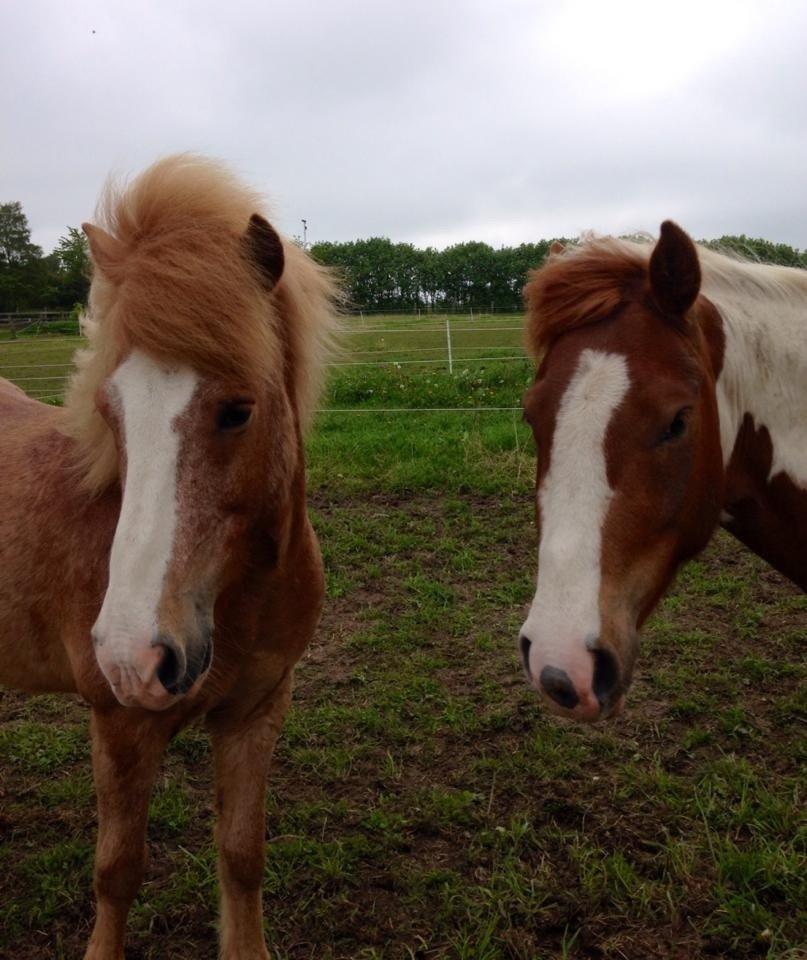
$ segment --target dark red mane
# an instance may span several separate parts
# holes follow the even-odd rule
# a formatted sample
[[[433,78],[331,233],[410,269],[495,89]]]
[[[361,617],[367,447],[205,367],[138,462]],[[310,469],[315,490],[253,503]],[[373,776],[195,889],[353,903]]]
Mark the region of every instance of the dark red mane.
[[[526,336],[528,349],[535,356],[541,354],[554,339],[562,333],[602,320],[623,304],[636,297],[646,286],[650,246],[605,238],[591,240],[550,257],[543,266],[532,272],[524,291],[527,308]]]

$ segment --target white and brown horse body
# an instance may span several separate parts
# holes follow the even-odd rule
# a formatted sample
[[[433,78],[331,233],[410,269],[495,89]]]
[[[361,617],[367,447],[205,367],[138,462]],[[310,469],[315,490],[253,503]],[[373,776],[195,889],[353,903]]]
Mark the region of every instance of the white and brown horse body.
[[[729,262],[722,280],[705,283],[705,293],[718,305],[726,341],[717,389],[723,461],[726,471],[722,525],[801,588],[807,591],[807,273],[785,268],[763,268]],[[738,281],[729,282],[738,273]]]
[[[525,400],[525,415],[533,428],[538,454],[536,513],[540,540],[537,590],[519,641],[526,671],[552,710],[567,716],[593,721],[621,709],[638,650],[638,631],[682,563],[704,547],[719,522],[799,586],[807,590],[807,276],[799,271],[740,263],[696,247],[682,230],[667,221],[656,246],[601,239],[555,254],[527,285],[528,340],[541,365]]]
[[[319,621],[324,589],[321,554],[306,512],[302,427],[313,405],[333,314],[333,288],[325,274],[254,213],[258,199],[216,165],[190,156],[162,160],[108,202],[104,228],[86,226],[95,267],[91,299],[91,349],[83,356],[63,410],[40,405],[3,380],[0,390],[0,684],[28,691],[78,691],[92,706],[93,764],[100,815],[94,879],[99,913],[86,956],[92,960],[121,960],[126,916],[142,877],[148,797],[163,753],[172,735],[197,716],[205,715],[213,740],[222,916],[221,951],[226,958],[265,958],[260,890],[263,862],[265,780],[271,753],[290,699],[291,673]]]

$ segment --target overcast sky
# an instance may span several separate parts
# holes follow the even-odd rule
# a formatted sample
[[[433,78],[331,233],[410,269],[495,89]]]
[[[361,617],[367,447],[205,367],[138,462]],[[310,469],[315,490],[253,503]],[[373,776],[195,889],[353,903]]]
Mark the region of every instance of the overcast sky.
[[[49,252],[66,227],[91,217],[100,186],[109,172],[134,173],[162,154],[189,149],[223,158],[272,198],[277,226],[298,235],[305,216],[311,241],[378,236],[440,246],[473,238],[500,245],[596,230],[601,232],[656,231],[662,218],[672,217],[699,239],[742,232],[807,248],[807,4],[802,0],[677,0],[673,3],[650,0],[398,0],[162,0],[7,0],[0,8],[0,201],[22,200],[36,242]]]

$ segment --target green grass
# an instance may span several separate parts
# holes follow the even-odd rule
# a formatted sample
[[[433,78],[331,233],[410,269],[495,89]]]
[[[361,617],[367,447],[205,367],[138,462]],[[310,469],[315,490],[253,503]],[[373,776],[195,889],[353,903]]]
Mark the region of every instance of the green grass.
[[[444,317],[382,317],[363,324],[356,318],[349,319],[344,354],[329,381],[318,425],[308,443],[310,483],[316,488],[359,494],[363,490],[500,493],[528,490],[533,478],[532,441],[518,408],[533,374],[530,362],[523,358],[519,317],[498,315],[490,317],[451,319],[455,361],[453,375],[447,375]],[[81,341],[55,336],[0,342],[0,375],[14,381],[33,396],[59,403],[69,373],[72,354]],[[429,363],[407,365],[407,361],[428,359]],[[480,357],[502,358],[479,362]]]
[[[332,377],[318,425],[308,444],[309,478],[315,488],[355,494],[365,489],[401,493],[428,491],[444,493],[504,493],[529,490],[534,470],[531,434],[522,421],[520,409],[497,411],[494,407],[519,408],[522,396],[532,378],[528,361],[494,362],[456,367],[453,377],[442,371],[425,371],[406,368],[340,372]],[[438,412],[447,409],[466,408],[456,412]],[[388,408],[404,412],[385,413]]]
[[[71,761],[88,758],[86,730],[75,724],[64,727],[32,722],[22,722],[0,728],[0,759],[5,765],[15,767],[24,774],[45,775],[54,774]]]
[[[804,805],[806,600],[725,536],[685,570],[644,631],[639,667],[624,716],[606,726],[585,729],[546,717],[520,675],[514,638],[535,584],[531,440],[517,413],[382,414],[384,407],[518,406],[531,372],[522,360],[457,366],[452,377],[438,367],[341,368],[330,381],[326,406],[368,413],[322,415],[308,445],[312,514],[326,560],[329,601],[320,633],[298,671],[295,697],[278,750],[267,803],[266,929],[280,960],[439,958],[483,960],[797,959],[807,938]],[[67,697],[0,696],[0,958],[79,957],[92,915],[90,875],[95,823],[84,709]],[[216,880],[209,743],[196,726],[174,740],[152,798],[149,840],[151,866],[129,923],[131,957],[215,959]],[[369,350],[390,334],[363,333]]]
[[[398,372],[430,374],[448,369],[448,339],[445,325],[448,320],[455,370],[478,369],[483,357],[518,358],[524,355],[520,316],[514,314],[445,316],[425,314],[420,317],[409,315],[376,315],[371,318],[345,317],[338,381],[345,384],[345,390],[335,389],[330,398],[338,403],[355,400],[365,403],[378,393],[377,386]],[[75,325],[56,326],[51,333],[37,335],[30,331],[12,339],[7,331],[0,331],[0,376],[15,382],[32,395],[57,401],[63,393],[74,351],[84,344]],[[500,360],[500,367],[514,365],[523,371],[526,361],[516,359]],[[386,393],[386,399],[397,406],[402,396],[394,390]],[[424,389],[421,399],[428,401],[431,391]],[[456,393],[448,391],[444,397],[458,398]],[[484,400],[484,392],[477,391],[477,399]]]
[[[32,396],[57,402],[63,394],[67,377],[72,368],[72,358],[75,350],[84,343],[78,336],[60,333],[47,336],[22,336],[13,340],[6,338],[0,339],[0,376],[17,384]]]

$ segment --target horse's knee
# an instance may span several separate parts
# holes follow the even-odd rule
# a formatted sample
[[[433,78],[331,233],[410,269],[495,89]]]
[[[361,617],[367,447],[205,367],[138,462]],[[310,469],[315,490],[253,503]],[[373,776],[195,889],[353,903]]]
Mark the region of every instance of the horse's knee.
[[[241,846],[224,842],[219,844],[219,867],[223,880],[244,890],[254,890],[260,887],[263,875],[264,861],[263,845],[251,843]]]
[[[141,884],[145,867],[146,855],[145,845],[136,847],[120,849],[110,856],[99,851],[96,857],[94,868],[94,884],[96,895],[99,899],[130,901],[134,898]]]

